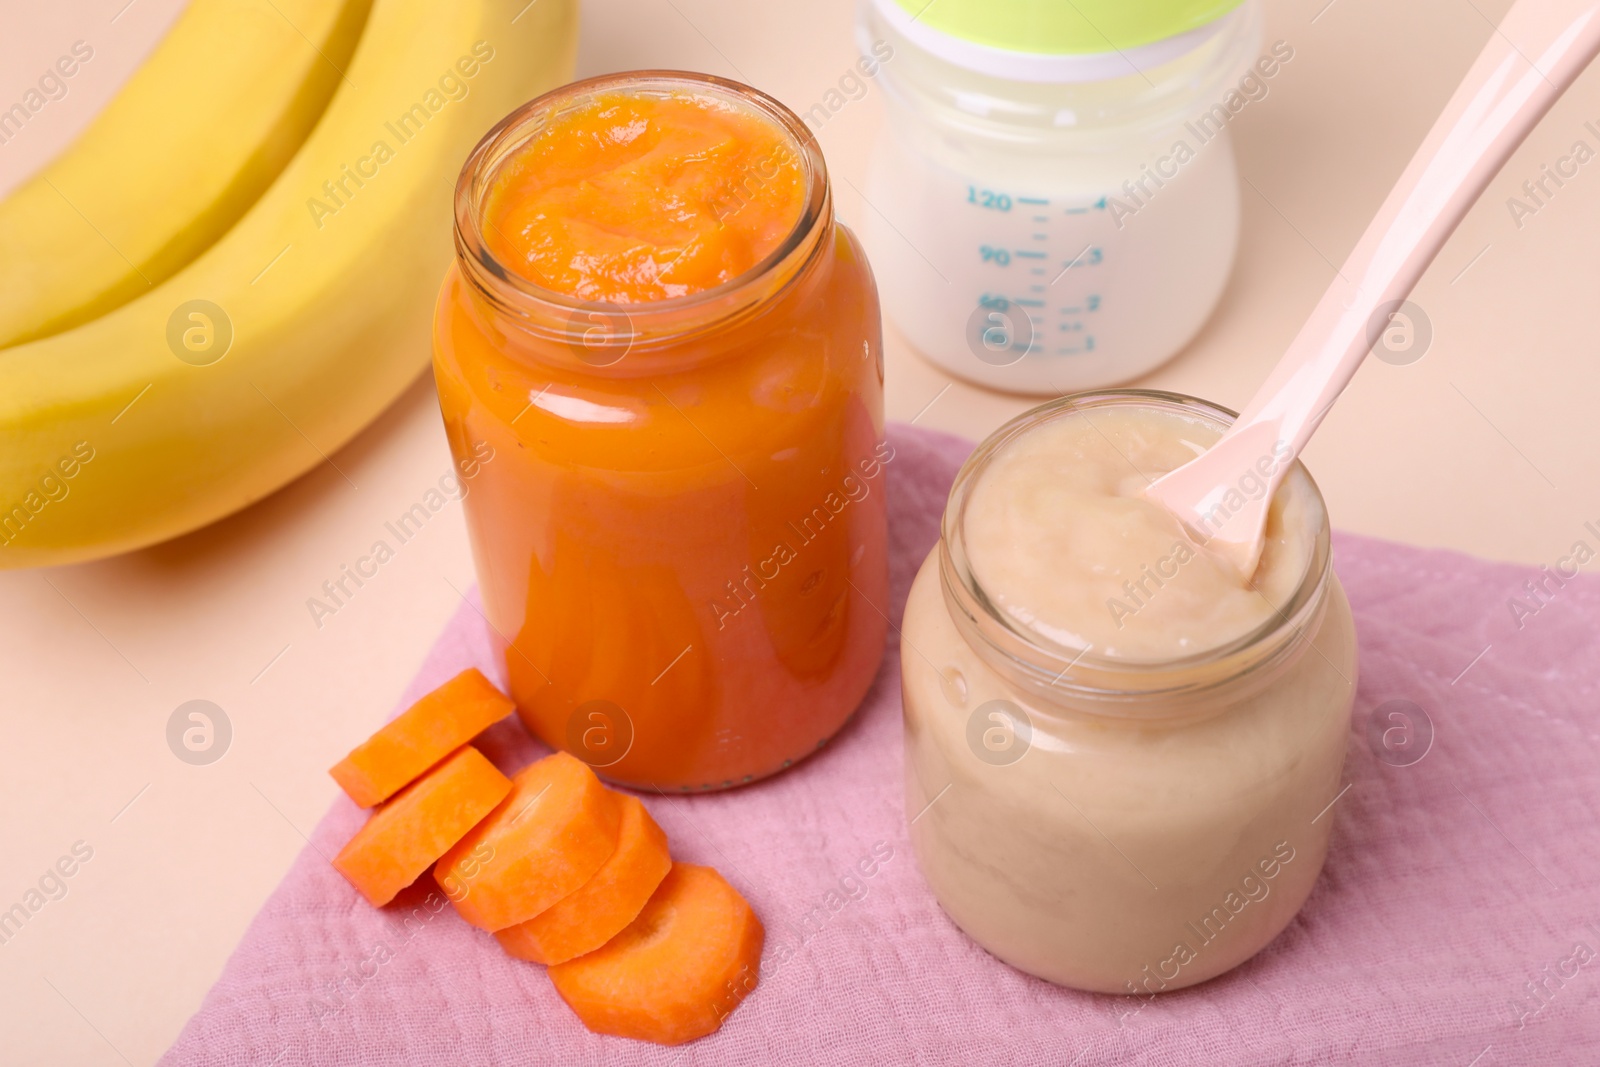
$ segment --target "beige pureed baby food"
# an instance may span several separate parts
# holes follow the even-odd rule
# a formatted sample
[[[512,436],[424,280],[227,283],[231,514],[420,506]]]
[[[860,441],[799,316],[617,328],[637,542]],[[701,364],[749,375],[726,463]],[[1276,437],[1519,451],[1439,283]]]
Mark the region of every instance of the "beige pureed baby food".
[[[944,515],[941,542],[925,561],[908,596],[902,642],[908,820],[921,868],[944,909],[969,935],[1002,960],[1041,978],[1090,991],[1146,994],[1191,985],[1230,969],[1260,950],[1299,910],[1323,865],[1340,781],[1356,675],[1356,642],[1348,605],[1330,566],[1328,521],[1320,492],[1297,463],[1274,498],[1261,565],[1248,582],[1193,540],[1172,516],[1139,496],[1149,481],[1203,451],[1222,434],[1233,414],[1188,396],[1130,391],[1079,395],[1041,406],[1006,425],[977,449],[958,474]],[[1282,454],[1266,454],[1236,482],[1241,495],[1259,494]]]

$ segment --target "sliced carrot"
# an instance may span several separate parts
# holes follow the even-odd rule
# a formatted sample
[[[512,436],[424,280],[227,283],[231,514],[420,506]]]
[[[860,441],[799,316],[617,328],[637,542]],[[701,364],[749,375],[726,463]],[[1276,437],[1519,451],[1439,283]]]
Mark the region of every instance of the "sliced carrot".
[[[506,953],[518,958],[546,965],[560,963],[599,948],[634,920],[672,867],[667,838],[641,802],[634,796],[618,795],[622,810],[617,847],[610,858],[585,885],[530,920],[494,933]]]
[[[712,868],[676,863],[633,923],[600,949],[547,969],[556,990],[590,1031],[671,1045],[693,1040],[715,1031],[758,982],[764,928],[746,901]]]
[[[388,798],[446,756],[513,710],[514,704],[474,668],[469,668],[430,692],[356,748],[328,772],[358,805],[368,808]]]
[[[498,807],[439,860],[433,874],[466,922],[493,932],[529,920],[580,888],[606,863],[618,844],[621,813],[618,795],[604,787],[588,766],[563,751],[533,763],[512,778],[512,791]]]
[[[378,808],[332,861],[334,867],[376,907],[387,903],[462,838],[510,792],[513,783],[472,746],[464,745]]]

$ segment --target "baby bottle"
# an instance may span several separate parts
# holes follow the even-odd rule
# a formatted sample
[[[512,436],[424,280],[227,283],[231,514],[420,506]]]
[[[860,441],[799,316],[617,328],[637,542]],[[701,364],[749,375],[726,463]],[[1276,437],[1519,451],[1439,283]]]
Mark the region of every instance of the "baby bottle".
[[[1241,198],[1229,125],[1264,96],[1294,50],[1282,41],[1262,53],[1259,0],[862,0],[857,37],[885,90],[886,128],[871,158],[862,222],[887,317],[924,357],[959,377],[1014,393],[1059,394],[1125,382],[1160,366],[1194,336],[1220,299],[1237,247]]]

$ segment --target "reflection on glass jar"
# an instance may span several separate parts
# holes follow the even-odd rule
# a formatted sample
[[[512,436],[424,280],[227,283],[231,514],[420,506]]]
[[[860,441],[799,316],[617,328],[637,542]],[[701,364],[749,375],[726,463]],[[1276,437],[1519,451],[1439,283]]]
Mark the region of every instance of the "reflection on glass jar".
[[[834,216],[822,156],[793,113],[757,91],[709,76],[639,73],[580,82],[532,102],[486,137],[467,164],[457,194],[458,261],[445,280],[436,318],[435,375],[452,450],[485,440],[496,450],[464,500],[486,617],[498,635],[520,716],[549,745],[568,748],[616,782],[675,790],[722,788],[769,775],[816,751],[852,714],[875,674],[883,648],[887,591],[885,467],[893,455],[883,436],[881,346],[875,288],[859,245]],[[549,121],[617,92],[648,100],[686,93],[759,121],[786,144],[805,190],[801,216],[773,253],[725,285],[648,302],[593,304],[536,285],[498,263],[484,238],[484,206],[499,172]]]
[[[1248,584],[1202,548],[1171,552],[1183,533],[1171,515],[1143,513],[1138,488],[1217,440],[1233,413],[1174,393],[1126,392],[1072,396],[1025,413],[980,445],[958,476],[944,516],[942,539],[918,573],[906,604],[902,644],[907,816],[920,867],[945,911],[974,939],[1005,962],[1054,982],[1096,992],[1145,993],[1181,988],[1220,974],[1257,952],[1294,918],[1324,863],[1348,738],[1357,664],[1352,615],[1331,567],[1327,513],[1311,476],[1297,463],[1275,497],[1261,569]]]
[[[1256,0],[1191,0],[1158,6],[1094,1],[1060,6],[971,0],[861,0],[860,49],[885,91],[885,127],[871,157],[863,231],[882,289],[885,314],[923,356],[962,378],[1011,391],[1053,395],[1132,380],[1166,361],[1195,335],[1221,297],[1237,248],[1241,198],[1229,126],[1239,113],[1263,98],[1294,49],[1282,41],[1260,55],[1260,15]]]

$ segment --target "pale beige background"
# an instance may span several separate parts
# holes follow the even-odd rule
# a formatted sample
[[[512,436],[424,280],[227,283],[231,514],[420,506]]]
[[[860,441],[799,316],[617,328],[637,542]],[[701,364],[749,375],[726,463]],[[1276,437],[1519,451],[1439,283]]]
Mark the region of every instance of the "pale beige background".
[[[304,603],[450,466],[430,383],[424,380],[336,459],[358,488],[324,468],[216,527],[122,559],[43,572],[0,573],[0,909],[9,906],[78,839],[95,849],[64,900],[47,905],[0,953],[0,1063],[149,1064],[171,1042],[335,792],[323,770],[383,717],[474,576],[458,511],[433,523],[319,630]],[[1600,430],[1593,416],[1600,379],[1593,326],[1600,286],[1600,162],[1592,163],[1519,231],[1504,203],[1519,184],[1568,148],[1600,114],[1600,72],[1589,72],[1514,158],[1415,292],[1437,332],[1432,350],[1412,367],[1367,363],[1307,454],[1341,528],[1534,564],[1563,554],[1588,519],[1600,519]],[[1222,306],[1195,344],[1146,382],[1240,405],[1298,327],[1509,0],[1276,0],[1268,6],[1268,38],[1289,40],[1297,57],[1234,125],[1247,187],[1241,260]],[[850,0],[587,0],[580,75],[641,66],[689,67],[742,78],[803,109],[816,102],[853,62]],[[70,139],[157,38],[182,0],[100,0],[76,5],[6,4],[0,15],[0,102],[9,103],[74,39],[89,39],[98,54],[70,90],[0,152],[0,190]],[[889,334],[889,415],[926,424],[978,437],[1034,402],[954,385]],[[230,752],[211,767],[184,766],[165,747],[163,725],[179,702],[204,697],[224,707],[236,731]],[[827,125],[821,137],[832,168],[858,188],[881,113],[877,87]],[[840,215],[853,223],[868,209],[840,182]]]

